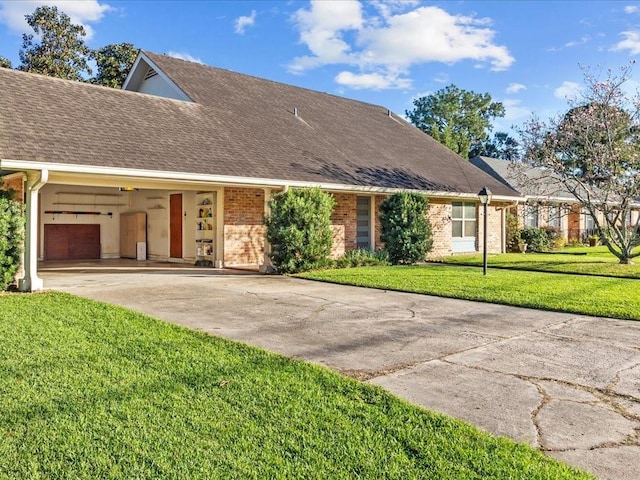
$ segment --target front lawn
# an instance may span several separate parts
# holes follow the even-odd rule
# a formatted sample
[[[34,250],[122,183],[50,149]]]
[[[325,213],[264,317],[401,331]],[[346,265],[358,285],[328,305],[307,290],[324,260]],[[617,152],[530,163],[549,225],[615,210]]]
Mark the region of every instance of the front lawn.
[[[58,293],[0,295],[0,479],[130,479],[134,478],[175,479],[355,478],[440,479],[575,479],[592,477],[559,463],[526,446],[480,432],[470,425],[415,407],[374,386],[348,379],[324,368],[289,359],[248,346],[180,328],[127,310]]]
[[[640,256],[636,263],[631,265],[621,265],[616,257],[609,253],[606,247],[569,247],[557,252],[549,253],[521,253],[491,254],[487,257],[489,267],[518,269],[523,270],[609,276],[632,278],[640,278]],[[470,255],[455,255],[441,258],[443,262],[448,264],[481,266],[483,261],[482,254],[474,254]]]
[[[489,269],[487,277],[483,276],[481,268],[436,264],[428,264],[422,266],[366,267],[308,272],[299,276],[306,278],[344,284],[433,295],[494,303],[625,319],[640,320],[640,282],[635,279],[533,272],[514,269]]]

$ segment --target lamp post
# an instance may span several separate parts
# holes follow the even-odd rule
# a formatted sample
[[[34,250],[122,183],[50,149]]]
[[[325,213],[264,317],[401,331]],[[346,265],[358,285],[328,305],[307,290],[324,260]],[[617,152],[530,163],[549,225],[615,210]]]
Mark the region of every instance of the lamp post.
[[[492,193],[487,187],[483,187],[481,191],[478,194],[480,202],[483,206],[483,275],[487,276],[487,206],[491,201]]]

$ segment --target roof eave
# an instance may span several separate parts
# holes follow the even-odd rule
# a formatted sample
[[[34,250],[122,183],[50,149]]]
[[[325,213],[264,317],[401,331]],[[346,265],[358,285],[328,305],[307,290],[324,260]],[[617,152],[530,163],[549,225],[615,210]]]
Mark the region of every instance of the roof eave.
[[[166,183],[190,185],[197,185],[214,184],[218,186],[244,186],[258,188],[273,188],[296,187],[303,188],[318,187],[331,192],[382,194],[389,194],[405,191],[413,191],[422,193],[432,198],[478,200],[477,194],[473,193],[421,190],[413,189],[341,184],[326,182],[298,181],[292,180],[247,177],[165,171],[93,166],[89,165],[78,165],[10,159],[0,159],[0,169],[23,172],[46,170],[64,174],[79,174],[95,176],[108,176],[114,178],[140,179],[146,181],[153,181],[159,184]],[[517,201],[523,201],[524,197],[501,195],[493,195],[493,200],[510,202]]]

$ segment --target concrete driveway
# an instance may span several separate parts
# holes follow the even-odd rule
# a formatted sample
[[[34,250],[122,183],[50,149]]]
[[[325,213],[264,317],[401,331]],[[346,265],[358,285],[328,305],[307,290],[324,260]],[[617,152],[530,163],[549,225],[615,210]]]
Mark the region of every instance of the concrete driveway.
[[[150,267],[139,270],[77,268],[73,270],[45,268],[42,272],[46,287],[133,308],[165,320],[324,365],[344,373],[378,385],[414,403],[468,421],[492,433],[525,442],[553,456],[607,479],[640,479],[640,322],[620,321],[416,295],[326,284],[296,279],[208,269]]]

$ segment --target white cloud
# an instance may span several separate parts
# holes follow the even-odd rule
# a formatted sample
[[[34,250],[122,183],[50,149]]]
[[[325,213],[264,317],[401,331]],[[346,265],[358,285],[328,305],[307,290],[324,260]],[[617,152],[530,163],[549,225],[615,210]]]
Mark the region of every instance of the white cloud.
[[[421,7],[407,13],[393,16],[388,19],[387,26],[382,28],[365,28],[360,32],[359,42],[366,46],[361,53],[361,61],[371,62],[405,68],[417,63],[440,62],[450,64],[467,59],[491,63],[493,70],[503,70],[509,67],[514,60],[505,47],[494,45],[492,41],[495,32],[486,27],[486,19],[478,20],[472,17],[454,16],[437,7]]]
[[[90,39],[93,35],[93,29],[88,23],[100,22],[105,13],[114,10],[109,4],[101,3],[97,0],[50,0],[46,1],[38,0],[26,0],[22,1],[2,0],[0,3],[0,22],[5,24],[12,30],[18,33],[32,33],[31,29],[24,18],[25,14],[31,14],[37,7],[45,5],[50,6],[55,6],[70,17],[72,23],[83,25],[87,34],[85,38]]]
[[[638,12],[640,9],[638,6],[633,5],[629,5],[624,7],[624,12],[628,14],[630,14]]]
[[[185,52],[168,51],[166,55],[175,58],[191,62],[202,64],[204,64],[202,60],[199,58],[193,56]]]
[[[584,36],[579,40],[570,41],[566,43],[565,43],[564,47],[566,48],[570,48],[585,44],[589,42],[590,38],[589,36]]]
[[[338,84],[350,87],[356,89],[370,89],[374,90],[393,89],[404,89],[411,88],[412,84],[411,80],[392,75],[386,75],[378,73],[368,73],[356,74],[346,71],[342,71],[334,78]]]
[[[574,82],[568,81],[564,81],[562,85],[554,90],[554,96],[559,99],[573,100],[576,99],[580,91],[580,84]]]
[[[328,1],[313,1],[310,10],[299,9],[294,15],[294,20],[300,32],[300,40],[311,50],[312,56],[297,57],[290,66],[290,71],[299,72],[323,65],[337,63],[345,63],[350,64],[356,60],[350,57],[350,45],[342,39],[342,31],[357,30],[361,28],[363,23],[361,6],[359,2],[352,0],[340,2]]]
[[[506,47],[494,44],[495,31],[489,28],[491,19],[452,15],[440,8],[432,6],[415,8],[416,2],[378,1],[365,5],[375,13],[369,16],[362,3],[356,0],[342,1],[313,0],[309,9],[300,9],[293,15],[293,20],[300,33],[300,42],[309,49],[310,55],[295,58],[289,65],[290,72],[299,73],[324,65],[348,65],[358,70],[348,79],[363,78],[384,78],[401,79],[413,65],[431,62],[450,64],[466,60],[473,60],[496,71],[507,69],[515,61]],[[371,82],[376,86],[385,82]],[[368,73],[374,77],[365,77]],[[389,85],[397,85],[392,81]]]
[[[245,29],[254,25],[255,24],[256,14],[257,16],[256,10],[252,10],[250,16],[242,16],[238,17],[235,21],[235,30],[234,28],[235,33],[242,35],[245,33]]]
[[[560,47],[552,47],[548,48],[548,51],[553,51],[551,52],[560,51],[567,48],[571,48],[586,44],[587,43],[591,40],[591,36],[583,36],[578,40],[574,40],[567,42],[563,45]]]
[[[448,74],[444,72],[440,72],[435,76],[433,80],[438,83],[448,83],[449,81],[449,76]]]
[[[625,31],[620,33],[621,36],[625,37],[625,39],[616,44],[611,50],[617,51],[622,50],[629,50],[629,55],[636,55],[640,53],[640,31]]]
[[[393,13],[405,11],[420,4],[418,0],[371,0],[371,4],[375,7],[383,18],[387,19],[393,15]]]
[[[529,117],[533,114],[531,110],[521,105],[521,101],[517,99],[506,99],[501,102],[505,109],[505,113],[504,120],[511,122],[516,122]]]
[[[523,84],[519,83],[512,83],[507,87],[506,92],[509,94],[514,94],[524,90],[526,90],[527,87]]]

